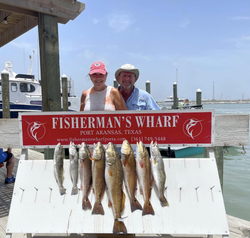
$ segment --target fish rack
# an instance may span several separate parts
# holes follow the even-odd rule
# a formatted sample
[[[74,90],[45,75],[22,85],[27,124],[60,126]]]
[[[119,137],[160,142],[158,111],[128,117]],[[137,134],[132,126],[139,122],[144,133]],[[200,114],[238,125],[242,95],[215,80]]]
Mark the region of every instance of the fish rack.
[[[155,212],[154,216],[150,215],[142,216],[142,212],[138,210],[132,213],[130,209],[130,204],[125,188],[124,191],[126,195],[125,208],[122,216],[129,234],[151,235],[162,234],[195,235],[212,235],[217,234],[225,236],[229,236],[229,231],[219,178],[216,163],[212,153],[210,152],[211,158],[173,159],[164,159],[165,170],[167,175],[165,194],[169,202],[170,207],[161,207],[160,202],[153,188],[151,198],[151,202]],[[69,170],[69,160],[64,160],[64,185],[66,189],[66,195],[61,196],[53,174],[53,160],[48,160],[36,161],[20,160],[13,195],[7,228],[6,231],[10,237],[12,233],[22,233],[33,234],[33,238],[40,234],[45,234],[50,235],[54,234],[61,235],[76,233],[87,234],[112,234],[113,222],[113,218],[112,209],[108,207],[108,200],[105,192],[102,202],[104,209],[105,215],[91,215],[91,210],[82,211],[82,190],[76,195],[71,195],[72,184],[70,179]],[[137,190],[136,195],[139,202],[143,205],[144,201],[142,196]],[[95,199],[92,190],[89,197],[92,207]],[[77,186],[80,187],[80,180]]]

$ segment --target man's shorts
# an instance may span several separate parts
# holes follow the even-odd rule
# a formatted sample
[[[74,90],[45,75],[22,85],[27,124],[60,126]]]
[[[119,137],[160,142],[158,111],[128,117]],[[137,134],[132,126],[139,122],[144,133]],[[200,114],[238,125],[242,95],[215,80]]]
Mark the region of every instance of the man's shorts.
[[[7,154],[7,159],[6,157],[5,161],[2,162],[7,162],[8,160],[12,158],[13,154],[11,153],[6,152],[8,151],[3,152]]]

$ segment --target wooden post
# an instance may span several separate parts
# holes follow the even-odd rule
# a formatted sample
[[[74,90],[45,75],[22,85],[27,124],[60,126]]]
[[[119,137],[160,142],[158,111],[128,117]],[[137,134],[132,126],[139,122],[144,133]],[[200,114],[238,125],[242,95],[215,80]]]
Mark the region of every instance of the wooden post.
[[[60,81],[59,58],[58,28],[58,18],[55,16],[49,15],[42,13],[38,13],[38,27],[39,39],[40,53],[41,75],[42,97],[42,105],[43,111],[61,111],[61,102]],[[45,159],[53,159],[54,149],[45,149],[44,152]]]
[[[223,147],[221,146],[216,146],[215,145],[214,150],[216,161],[217,166],[219,175],[220,181],[222,191],[223,193]]]
[[[146,91],[150,94],[151,94],[150,85],[150,81],[148,79],[146,82]]]
[[[118,88],[118,83],[116,79],[115,78],[113,84],[115,88]]]
[[[68,111],[68,84],[67,77],[64,73],[61,78],[62,82],[62,90],[63,106],[63,111]]]
[[[202,91],[199,89],[197,89],[196,94],[196,105],[202,105]],[[197,107],[197,109],[201,109],[203,107]]]
[[[1,74],[2,88],[2,118],[10,118],[10,106],[9,89],[9,75],[8,71],[4,70],[3,70]]]
[[[179,105],[178,104],[177,88],[177,83],[175,82],[173,85],[173,97],[174,101],[173,104],[172,109],[177,109]]]
[[[222,191],[223,193],[223,167],[224,163],[223,158],[223,147],[221,146],[216,146],[214,147],[204,147],[204,158],[211,158],[211,154],[213,158],[214,157],[215,157],[218,171],[219,179],[220,179],[220,183]]]

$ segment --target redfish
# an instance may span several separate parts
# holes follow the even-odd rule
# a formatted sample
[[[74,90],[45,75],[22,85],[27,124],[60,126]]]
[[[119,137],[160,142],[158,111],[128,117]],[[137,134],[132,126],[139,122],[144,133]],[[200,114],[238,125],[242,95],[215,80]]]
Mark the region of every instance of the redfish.
[[[145,146],[141,140],[139,143],[137,141],[136,156],[136,169],[141,192],[143,195],[144,201],[144,205],[142,213],[142,215],[146,215],[149,214],[154,215],[154,210],[152,206],[150,201],[151,193],[152,182],[151,171],[150,161],[148,152]]]
[[[77,184],[78,182],[78,155],[75,144],[72,142],[70,142],[69,150],[70,168],[70,177],[73,185],[71,193],[71,195],[76,195],[78,192]]]
[[[79,151],[80,167],[79,169],[80,171],[81,189],[83,194],[82,203],[82,209],[84,210],[93,208],[89,200],[88,196],[91,188],[92,176],[92,162],[90,159],[90,152],[85,142],[81,142],[83,143],[80,145]]]
[[[114,217],[113,234],[121,234],[119,233],[127,234],[127,230],[125,225],[121,219],[121,212],[123,211],[124,207],[125,199],[125,195],[122,189],[123,187],[123,172],[121,160],[117,150],[112,142],[109,142],[106,149],[105,154],[105,165],[106,163],[105,172],[105,180],[107,187],[107,191],[109,199],[109,201],[112,205],[112,208]]]
[[[105,191],[105,175],[104,177],[105,171],[105,152],[103,146],[99,141],[97,144],[94,144],[94,148],[93,152],[92,161],[93,166],[92,167],[93,187],[94,192],[95,196],[95,203],[92,212],[92,214],[97,214],[104,215],[104,210],[101,202]]]
[[[130,200],[131,210],[133,212],[136,210],[142,210],[142,208],[135,196],[136,187],[137,183],[136,166],[136,164],[134,152],[130,144],[127,140],[124,140],[121,149],[121,158],[124,175],[124,180],[127,192]]]
[[[158,196],[162,207],[167,206],[169,206],[169,204],[164,194],[165,189],[166,175],[165,171],[164,164],[157,142],[153,143],[153,141],[152,141],[150,146],[151,162],[151,167],[155,185],[156,187],[157,194]]]
[[[63,162],[62,147],[60,143],[58,143],[55,148],[54,153],[53,163],[54,165],[54,175],[59,188],[60,194],[63,195],[66,193],[66,190],[63,185],[64,176],[63,175],[64,173]]]

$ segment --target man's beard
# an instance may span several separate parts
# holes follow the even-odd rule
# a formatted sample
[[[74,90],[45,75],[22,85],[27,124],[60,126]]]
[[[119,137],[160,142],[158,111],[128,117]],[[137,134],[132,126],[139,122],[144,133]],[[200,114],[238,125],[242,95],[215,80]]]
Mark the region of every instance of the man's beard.
[[[122,84],[122,88],[128,90],[134,87],[133,86],[132,84],[131,84],[127,86],[123,86]]]

